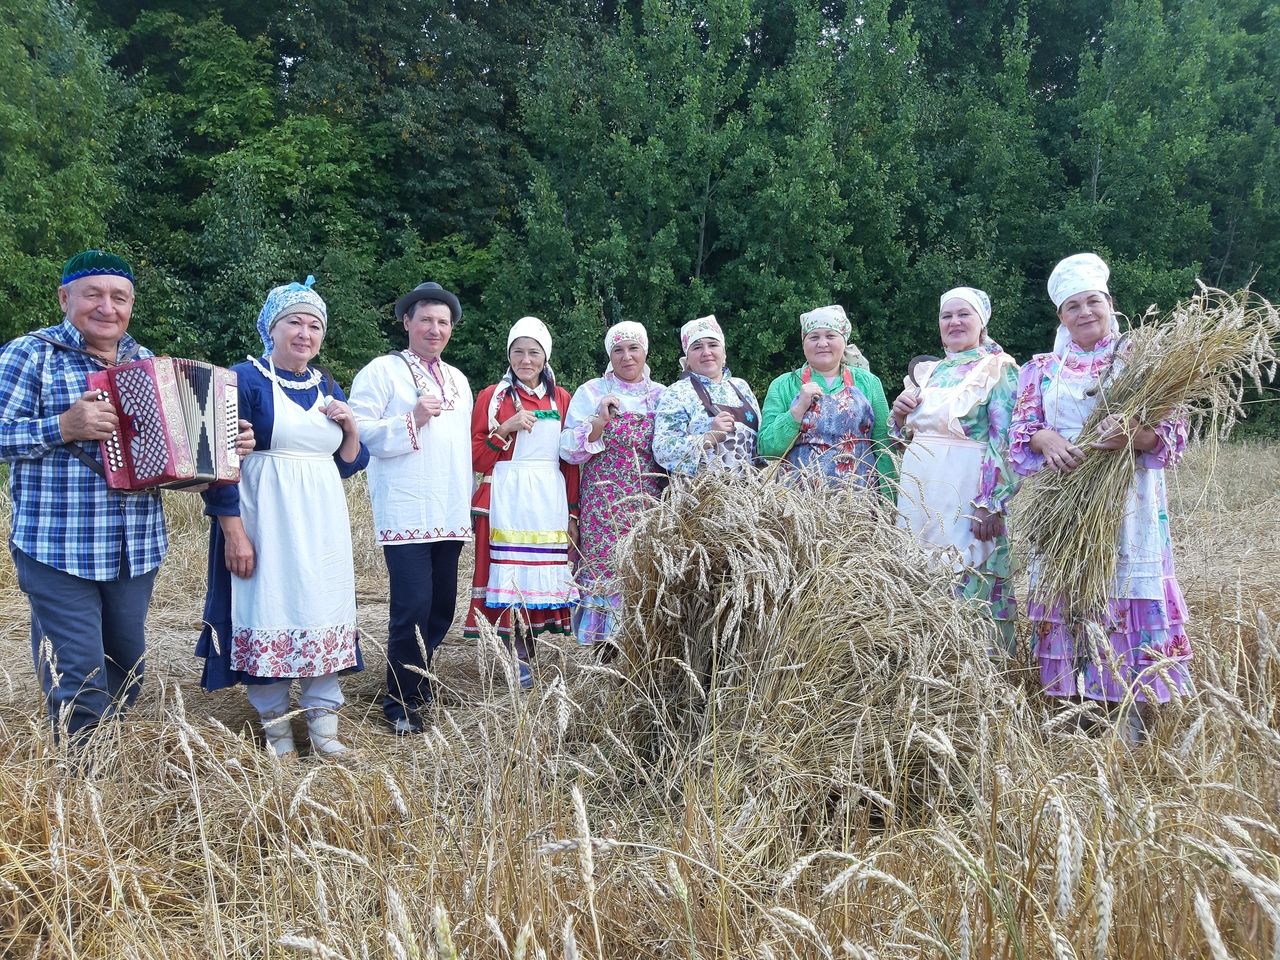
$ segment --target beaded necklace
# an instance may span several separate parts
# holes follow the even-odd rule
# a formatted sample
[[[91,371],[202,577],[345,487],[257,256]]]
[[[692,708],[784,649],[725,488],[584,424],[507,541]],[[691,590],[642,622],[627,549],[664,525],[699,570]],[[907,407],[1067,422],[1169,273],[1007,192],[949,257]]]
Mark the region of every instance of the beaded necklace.
[[[318,386],[323,378],[323,374],[319,369],[309,368],[309,374],[305,379],[298,381],[283,379],[276,373],[274,361],[268,358],[269,367],[264,366],[257,358],[250,356],[248,358],[263,376],[285,389],[299,391],[309,390]]]

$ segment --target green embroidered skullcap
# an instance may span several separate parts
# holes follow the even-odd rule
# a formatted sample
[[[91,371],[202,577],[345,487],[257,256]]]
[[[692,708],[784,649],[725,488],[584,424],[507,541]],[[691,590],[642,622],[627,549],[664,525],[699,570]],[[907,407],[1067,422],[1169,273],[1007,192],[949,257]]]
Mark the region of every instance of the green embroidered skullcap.
[[[80,278],[98,275],[106,275],[123,277],[133,283],[135,279],[131,266],[124,259],[102,250],[90,249],[77,254],[67,260],[63,267],[61,283],[64,285]]]

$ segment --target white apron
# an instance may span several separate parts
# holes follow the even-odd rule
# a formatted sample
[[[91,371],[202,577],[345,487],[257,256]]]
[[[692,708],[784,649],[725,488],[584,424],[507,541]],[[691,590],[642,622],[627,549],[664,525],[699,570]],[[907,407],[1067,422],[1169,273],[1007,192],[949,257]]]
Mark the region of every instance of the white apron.
[[[1127,503],[1117,546],[1118,563],[1110,594],[1112,599],[1164,599],[1161,537],[1159,517],[1165,498],[1163,470],[1146,469],[1139,465],[1127,494]],[[1098,382],[1084,378],[1063,379],[1060,359],[1057,370],[1044,391],[1042,399],[1046,425],[1074,444],[1079,436],[1083,425],[1098,401],[1098,394],[1087,394]],[[1030,573],[1033,593],[1038,579],[1038,571],[1033,563]]]
[[[485,602],[488,607],[505,607],[516,603],[528,608],[566,607],[578,599],[568,562],[568,507],[559,454],[561,423],[558,419],[537,419],[531,431],[518,431],[511,459],[494,464],[490,505],[490,563]]]
[[[996,548],[996,542],[979,540],[972,534],[973,501],[979,494],[982,462],[989,444],[966,437],[960,420],[988,398],[1008,360],[1002,354],[986,357],[972,368],[960,383],[950,386],[930,386],[929,380],[938,364],[916,373],[920,383],[920,404],[908,415],[905,425],[914,434],[903,455],[898,506],[900,525],[909,528],[920,542],[942,551],[956,571],[981,568]]]
[[[240,485],[242,522],[256,552],[256,567],[251,578],[232,578],[232,668],[255,676],[284,678],[321,676],[356,666],[357,628],[353,561],[346,497],[332,456],[342,442],[342,429],[323,415],[320,395],[310,410],[304,410],[273,382],[274,414],[271,450],[256,450],[243,462]]]

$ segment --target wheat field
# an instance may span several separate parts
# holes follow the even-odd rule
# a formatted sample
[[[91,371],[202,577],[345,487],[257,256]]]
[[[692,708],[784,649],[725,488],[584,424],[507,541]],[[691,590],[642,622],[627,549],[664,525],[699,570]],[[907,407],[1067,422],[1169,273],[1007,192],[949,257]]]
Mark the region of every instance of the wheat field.
[[[865,503],[753,483],[740,490],[707,483],[667,499],[625,544],[623,651],[609,663],[570,646],[541,645],[535,689],[513,693],[510,663],[494,638],[464,644],[456,629],[434,665],[441,693],[426,734],[397,741],[378,724],[386,617],[384,573],[360,479],[349,483],[366,672],[346,678],[342,735],[356,748],[349,762],[273,761],[261,747],[241,690],[202,694],[192,650],[200,625],[208,531],[196,497],[167,497],[173,546],[156,585],[144,695],[127,720],[102,728],[90,750],[92,775],[82,777],[52,743],[38,710],[24,604],[6,554],[0,563],[0,954],[5,957],[636,958],[1280,958],[1280,632],[1280,446],[1195,447],[1169,480],[1180,579],[1192,610],[1194,694],[1164,709],[1148,743],[1130,747],[1104,723],[1088,736],[1036,694],[1028,661],[988,661],[981,619],[959,605],[910,543],[866,514]]]

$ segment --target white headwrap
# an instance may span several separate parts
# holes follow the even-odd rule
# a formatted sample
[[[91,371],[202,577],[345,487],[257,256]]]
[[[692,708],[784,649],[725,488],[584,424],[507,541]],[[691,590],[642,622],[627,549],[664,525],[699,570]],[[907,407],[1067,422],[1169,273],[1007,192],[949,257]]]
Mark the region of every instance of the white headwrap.
[[[711,314],[704,317],[697,318],[686,323],[682,327],[680,332],[682,351],[687,355],[690,345],[699,339],[708,338],[716,340],[723,345],[725,341],[724,335],[715,315]]]
[[[1109,267],[1094,253],[1081,253],[1064,258],[1055,266],[1049,277],[1047,284],[1048,293],[1055,306],[1059,307],[1068,298],[1084,291],[1098,291],[1108,294]]]
[[[682,326],[680,334],[683,355],[678,360],[682,371],[688,370],[688,352],[691,345],[701,339],[713,339],[724,345],[725,339],[721,328],[714,314],[689,321]]]
[[[989,321],[992,313],[990,297],[983,291],[972,287],[962,286],[947,291],[940,297],[939,310],[951,299],[960,299],[969,304],[979,316],[984,331]]]
[[[534,340],[542,349],[548,362],[550,361],[552,352],[552,337],[547,327],[539,318],[532,316],[526,316],[519,319],[510,329],[507,341],[508,354],[516,338],[527,337]]]
[[[800,319],[801,333],[802,337],[815,330],[828,329],[835,331],[841,335],[842,339],[849,342],[851,334],[851,324],[843,307],[839,305],[831,305],[823,307],[816,308],[801,315]]]
[[[1047,281],[1048,293],[1056,308],[1060,308],[1063,302],[1076,294],[1087,291],[1097,291],[1111,296],[1107,285],[1110,271],[1106,263],[1094,253],[1081,253],[1064,258],[1054,268]],[[1064,354],[1071,341],[1071,336],[1065,325],[1060,323],[1055,337],[1054,354]],[[1113,311],[1111,317],[1111,334],[1119,334],[1119,323]]]
[[[610,355],[614,346],[623,342],[634,342],[639,344],[647,355],[649,348],[649,341],[646,328],[641,323],[633,321],[622,321],[609,328],[604,339],[606,354]],[[644,366],[643,377],[647,379],[652,375],[647,362]],[[606,373],[614,372],[611,359],[606,368]]]
[[[548,391],[554,391],[555,376],[550,363],[552,351],[552,337],[548,328],[538,317],[526,316],[519,319],[510,329],[507,341],[508,357],[512,346],[519,337],[528,337],[538,343],[545,355],[545,365],[542,372],[543,382]],[[489,429],[491,433],[499,426],[497,415],[502,399],[505,395],[510,394],[518,411],[522,410],[523,406],[516,388],[516,378],[511,364],[491,396],[488,411]]]
[[[992,308],[990,298],[986,292],[976,288],[966,286],[954,288],[941,295],[939,302],[939,310],[941,310],[949,300],[959,299],[970,305],[979,316],[981,325],[980,338],[980,343],[990,343],[991,339],[987,333],[987,328],[992,312]]]

